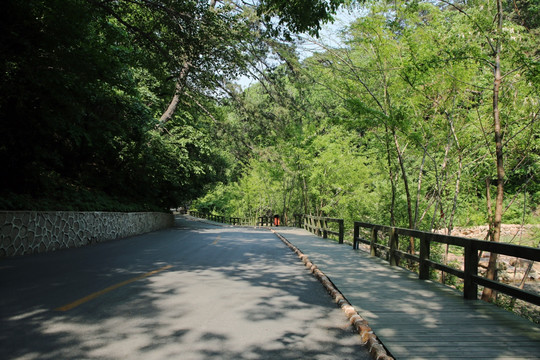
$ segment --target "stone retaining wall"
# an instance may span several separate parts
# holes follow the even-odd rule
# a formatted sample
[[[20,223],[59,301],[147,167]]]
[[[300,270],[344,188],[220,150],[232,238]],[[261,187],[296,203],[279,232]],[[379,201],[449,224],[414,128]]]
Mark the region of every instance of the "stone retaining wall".
[[[52,251],[65,248],[78,247],[86,245],[140,234],[173,226],[174,221],[174,215],[164,213],[130,213],[108,212],[47,212],[25,211],[12,212],[0,211],[0,258]]]

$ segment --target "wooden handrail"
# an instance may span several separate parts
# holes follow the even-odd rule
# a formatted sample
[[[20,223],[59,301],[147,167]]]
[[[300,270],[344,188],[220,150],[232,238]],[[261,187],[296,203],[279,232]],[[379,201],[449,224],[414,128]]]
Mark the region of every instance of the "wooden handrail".
[[[384,249],[388,254],[388,260],[392,266],[398,266],[402,258],[418,263],[419,279],[429,279],[429,269],[436,269],[453,275],[464,280],[463,296],[467,299],[477,299],[478,286],[484,286],[536,305],[540,305],[540,295],[496,281],[489,280],[478,275],[479,251],[491,252],[533,261],[540,261],[540,248],[479,240],[402,228],[355,221],[353,232],[353,249],[358,249],[360,242],[370,246],[370,254],[377,257]],[[301,214],[295,214],[295,223],[299,226],[315,234],[327,238],[328,234],[337,236],[340,244],[344,243],[344,219],[314,216]],[[463,248],[464,254],[464,271],[433,261],[430,257],[432,243],[438,243],[452,245]],[[233,217],[227,218],[223,216],[198,212],[190,210],[189,214],[196,217],[237,225],[272,225],[273,217],[259,217],[258,220]],[[420,240],[420,250],[418,256],[399,250],[398,241],[399,236],[413,237]],[[378,232],[385,232],[390,236],[387,244],[378,243]],[[366,239],[359,236],[361,228],[370,230],[370,238]],[[328,226],[328,222],[334,222],[338,224],[338,231],[331,230]]]
[[[338,237],[338,242],[343,245],[344,239],[344,220],[335,218],[325,217],[321,217],[309,215],[302,215],[303,219],[303,228],[315,234],[326,239],[329,233]],[[332,230],[328,228],[328,222],[334,222],[338,224],[338,232]]]
[[[464,280],[464,299],[477,299],[478,285],[484,286],[536,305],[540,305],[540,295],[496,281],[489,280],[478,275],[479,250],[535,261],[540,261],[540,249],[531,247],[466,238],[408,229],[360,222],[356,221],[354,225],[353,238],[353,249],[358,249],[359,243],[370,244],[370,254],[376,257],[382,248],[389,253],[389,262],[393,265],[399,265],[399,258],[403,257],[419,263],[419,279],[429,279],[429,269],[432,268],[452,274]],[[464,248],[464,271],[458,270],[430,259],[431,243],[439,243],[457,246]],[[401,235],[420,239],[420,254],[416,255],[405,253],[397,248],[397,238]],[[389,234],[388,245],[382,244],[377,242],[379,230]],[[371,233],[370,240],[359,237],[360,228],[369,229]]]

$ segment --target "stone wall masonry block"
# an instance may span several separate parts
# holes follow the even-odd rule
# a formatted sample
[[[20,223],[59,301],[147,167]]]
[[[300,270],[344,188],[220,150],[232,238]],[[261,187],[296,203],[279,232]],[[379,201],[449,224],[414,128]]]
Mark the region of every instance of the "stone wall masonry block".
[[[125,213],[103,212],[72,212],[0,211],[0,258],[41,252],[54,251],[58,249],[83,246],[94,243],[132,236],[171,227],[174,223],[174,215],[165,213]]]
[[[9,235],[11,234],[11,227],[9,227],[6,225],[4,225],[0,234],[1,239],[2,238],[0,242],[0,249],[5,249],[12,243],[11,238]],[[6,231],[3,230],[5,229]]]
[[[0,224],[4,224],[10,220],[11,218],[11,214],[4,212],[5,213],[0,213]]]

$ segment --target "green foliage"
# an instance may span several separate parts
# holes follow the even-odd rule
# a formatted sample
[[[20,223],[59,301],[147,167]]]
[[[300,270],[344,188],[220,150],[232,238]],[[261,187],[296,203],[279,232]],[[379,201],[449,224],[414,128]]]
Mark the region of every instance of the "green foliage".
[[[314,35],[318,34],[321,28],[321,22],[325,23],[333,19],[333,15],[339,6],[348,1],[342,0],[331,0],[327,1],[323,0],[263,0],[258,8],[259,14],[264,15],[268,22],[272,17],[278,15],[280,19],[280,24],[286,24],[290,30],[296,33],[301,32],[309,32]]]
[[[122,202],[162,208],[187,204],[199,197],[195,205],[216,212],[248,217],[278,213],[289,219],[297,212],[345,218],[349,225],[355,219],[425,229],[482,224],[487,221],[486,178],[493,197],[495,178],[492,120],[492,46],[495,39],[503,41],[501,61],[504,77],[499,101],[504,130],[506,222],[529,222],[540,203],[539,146],[540,65],[536,0],[506,3],[503,33],[497,34],[493,25],[494,3],[482,0],[449,5],[424,2],[371,2],[368,16],[358,18],[344,33],[342,48],[324,47],[324,51],[300,61],[291,42],[285,42],[292,30],[317,34],[321,24],[331,19],[338,6],[349,1],[291,1],[231,2],[171,1],[165,2],[56,0],[5,1],[0,16],[0,121],[0,157],[5,175],[0,179],[2,206],[10,209],[70,207],[88,210],[94,198],[96,208],[120,208]],[[242,92],[225,82],[249,70],[260,82]],[[157,121],[180,86],[180,99],[173,118],[157,126]]]
[[[220,189],[215,195],[227,199],[217,207],[228,213],[245,216],[268,212],[321,214],[345,218],[349,224],[354,220],[397,224],[426,230],[485,224],[487,220],[486,179],[490,181],[490,196],[494,197],[495,178],[492,113],[493,70],[491,66],[494,6],[479,0],[475,3],[446,5],[421,2],[373,3],[368,16],[359,18],[343,33],[345,46],[337,49],[325,45],[324,50],[301,62],[294,56],[284,55],[284,65],[268,70],[258,83],[241,94],[230,105],[226,131],[234,140],[233,152],[246,168],[237,183]],[[532,214],[538,206],[538,121],[538,38],[513,17],[504,24],[502,62],[505,79],[499,101],[504,125],[506,182],[505,222],[533,222]]]
[[[209,143],[209,127],[202,122],[194,127],[201,117],[192,106],[185,106],[183,114],[178,116],[183,122],[169,127],[167,134],[154,131],[156,113],[164,104],[161,94],[167,87],[168,66],[179,56],[178,52],[163,57],[162,51],[174,41],[177,47],[180,34],[167,32],[159,24],[165,25],[164,14],[151,8],[123,2],[97,4],[91,1],[20,1],[4,1],[1,23],[0,64],[3,75],[0,85],[0,131],[3,135],[0,147],[0,158],[5,176],[0,179],[2,207],[9,209],[47,209],[101,210],[166,208],[187,202],[205,192],[207,185],[221,179],[225,165],[221,153]],[[143,40],[141,34],[159,29],[163,37],[159,40],[151,35]],[[195,14],[194,2],[182,4]],[[139,22],[137,29],[129,25],[130,20]]]

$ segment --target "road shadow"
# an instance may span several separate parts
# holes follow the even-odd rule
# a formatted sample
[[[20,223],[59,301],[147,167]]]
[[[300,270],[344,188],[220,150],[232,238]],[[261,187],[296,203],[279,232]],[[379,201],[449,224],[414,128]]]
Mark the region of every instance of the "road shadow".
[[[11,259],[0,262],[0,287],[3,295],[0,300],[0,349],[3,359],[168,359],[365,359],[370,358],[344,316],[321,286],[290,251],[273,234],[266,230],[213,225],[181,218],[174,228],[83,248]],[[123,283],[165,266],[169,268],[118,287],[64,312],[55,309],[117,284]]]

